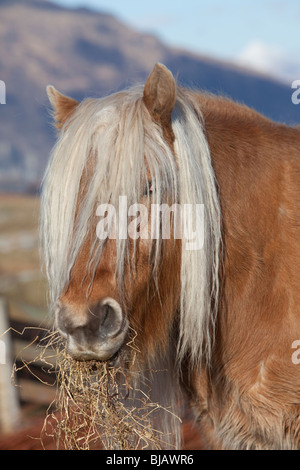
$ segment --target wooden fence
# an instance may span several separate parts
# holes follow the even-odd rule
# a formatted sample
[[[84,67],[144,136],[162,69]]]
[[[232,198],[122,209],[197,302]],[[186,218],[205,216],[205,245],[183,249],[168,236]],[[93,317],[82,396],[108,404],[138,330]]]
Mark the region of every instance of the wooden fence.
[[[29,324],[24,322],[10,319],[7,304],[4,298],[0,297],[0,432],[4,433],[9,432],[17,427],[22,418],[24,409],[45,408],[52,402],[55,396],[55,387],[53,386],[56,379],[53,366],[55,362],[48,358],[47,364],[39,360],[39,346],[40,342],[45,335],[45,329],[33,324]]]

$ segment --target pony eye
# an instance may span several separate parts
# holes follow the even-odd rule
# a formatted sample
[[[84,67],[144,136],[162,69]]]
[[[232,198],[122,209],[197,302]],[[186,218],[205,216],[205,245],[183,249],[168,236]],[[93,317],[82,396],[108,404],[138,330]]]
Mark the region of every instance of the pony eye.
[[[153,185],[151,181],[148,181],[146,185],[144,190],[144,194],[145,196],[152,195],[153,191]]]

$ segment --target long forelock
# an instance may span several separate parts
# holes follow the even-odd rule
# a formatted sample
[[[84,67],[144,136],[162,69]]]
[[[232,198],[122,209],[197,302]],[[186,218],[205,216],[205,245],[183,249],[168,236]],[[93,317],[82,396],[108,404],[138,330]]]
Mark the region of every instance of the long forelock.
[[[112,204],[118,212],[119,196],[126,196],[128,206],[139,201],[149,174],[157,189],[153,197],[153,203],[161,202],[162,194],[168,189],[175,199],[177,193],[176,180],[177,176],[176,165],[171,151],[164,141],[160,127],[153,122],[142,100],[142,88],[136,87],[126,93],[122,92],[103,99],[90,99],[83,101],[64,129],[52,153],[43,183],[41,230],[42,247],[50,290],[50,303],[54,304],[68,284],[73,265],[91,228],[91,221],[95,221],[96,208],[100,204]],[[94,227],[90,258],[87,263],[93,272],[100,258],[105,243],[96,237],[96,227]],[[117,239],[117,251],[116,270],[122,280],[128,248],[127,240]]]
[[[128,206],[139,201],[149,173],[155,188],[151,202],[161,204],[164,192],[168,191],[170,203],[205,204],[205,247],[200,251],[187,251],[182,239],[181,274],[181,294],[178,356],[180,360],[188,353],[195,362],[200,362],[204,350],[210,354],[210,329],[214,315],[211,299],[217,304],[218,288],[218,255],[221,241],[220,228],[220,212],[214,174],[211,164],[209,149],[202,130],[201,113],[184,90],[179,91],[177,103],[172,116],[172,124],[175,137],[175,157],[163,137],[162,130],[151,118],[142,100],[143,90],[140,86],[126,92],[122,92],[103,99],[89,99],[82,102],[63,130],[53,151],[43,183],[41,222],[41,235],[43,252],[50,290],[50,301],[53,306],[68,284],[72,268],[92,225],[94,232],[90,258],[87,263],[92,273],[101,257],[105,243],[96,238],[96,227],[90,222],[95,220],[96,205],[108,203],[118,208],[120,194],[127,196]],[[128,240],[117,240],[117,254],[116,267],[118,278],[122,279],[128,254]],[[154,265],[159,266],[160,242],[156,240]]]

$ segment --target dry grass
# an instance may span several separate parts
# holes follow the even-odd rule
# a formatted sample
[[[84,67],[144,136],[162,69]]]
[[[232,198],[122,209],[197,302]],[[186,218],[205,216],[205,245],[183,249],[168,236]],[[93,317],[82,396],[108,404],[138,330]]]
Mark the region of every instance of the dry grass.
[[[156,429],[154,424],[161,412],[171,412],[150,400],[149,394],[135,387],[137,372],[132,372],[138,352],[134,345],[134,339],[127,344],[128,352],[125,359],[119,355],[114,366],[109,362],[91,361],[82,362],[75,360],[68,355],[65,345],[57,333],[45,330],[45,338],[39,342],[36,358],[32,362],[44,363],[50,374],[56,373],[57,397],[48,409],[41,435],[41,443],[50,437],[54,440],[57,448],[70,450],[109,449],[121,450],[144,449],[160,449],[168,447],[168,436]],[[24,362],[22,366],[30,370],[30,363]],[[19,368],[13,371],[18,372]]]
[[[39,324],[47,316],[47,291],[46,280],[41,271],[38,244],[39,197],[0,194],[0,295],[6,298],[9,309],[9,315],[11,319],[21,321],[28,324]]]

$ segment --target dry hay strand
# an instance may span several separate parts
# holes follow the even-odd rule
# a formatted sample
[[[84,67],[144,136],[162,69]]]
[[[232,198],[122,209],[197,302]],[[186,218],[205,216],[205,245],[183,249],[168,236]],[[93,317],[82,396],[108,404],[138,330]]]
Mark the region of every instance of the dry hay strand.
[[[170,410],[152,402],[146,386],[136,387],[139,372],[133,372],[138,351],[134,344],[134,335],[126,346],[127,355],[119,354],[113,365],[109,362],[93,361],[79,361],[72,358],[68,353],[65,343],[58,333],[48,331],[45,336],[38,344],[39,353],[34,361],[43,362],[47,367],[50,374],[55,373],[57,390],[55,399],[48,408],[41,434],[41,445],[46,438],[52,437],[58,449],[75,450],[85,450],[103,448],[107,450],[162,449],[170,447],[170,436],[159,430],[160,414],[169,413],[179,420]],[[23,366],[30,370],[30,364],[26,362]],[[53,368],[53,359],[56,360]],[[150,372],[155,375],[155,370]]]

